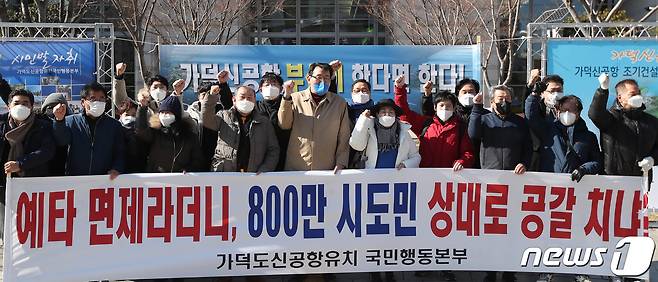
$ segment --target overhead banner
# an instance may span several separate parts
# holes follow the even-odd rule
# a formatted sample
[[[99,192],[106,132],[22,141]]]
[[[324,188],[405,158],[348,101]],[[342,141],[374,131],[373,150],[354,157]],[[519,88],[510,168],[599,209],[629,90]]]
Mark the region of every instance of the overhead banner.
[[[73,101],[74,111],[79,105],[80,93],[84,85],[97,80],[95,74],[96,69],[95,48],[93,41],[89,40],[82,41],[50,41],[46,42],[26,41],[8,41],[0,42],[0,73],[12,88],[24,88],[34,93],[37,106],[51,93],[64,93],[69,101]]]
[[[383,98],[393,98],[395,78],[399,75],[406,75],[411,90],[409,103],[418,110],[421,98],[421,85],[430,80],[440,89],[454,91],[456,82],[466,77],[480,80],[480,51],[478,45],[456,46],[411,46],[397,45],[375,46],[352,46],[340,45],[318,46],[243,46],[235,45],[221,46],[162,45],[160,49],[160,73],[172,80],[185,79],[185,102],[190,103],[197,99],[195,92],[202,81],[216,81],[217,73],[224,69],[230,72],[229,84],[233,89],[241,85],[248,85],[256,89],[263,74],[267,72],[274,72],[281,75],[283,79],[295,81],[297,90],[306,89],[308,85],[305,79],[310,64],[317,62],[328,63],[333,60],[342,60],[343,68],[337,73],[338,93],[351,100],[351,85],[354,80],[361,79],[368,80],[372,86],[373,100],[377,101]]]
[[[593,95],[599,86],[598,77],[603,73],[607,73],[610,78],[610,94],[607,105],[611,107],[616,98],[614,87],[620,80],[633,79],[637,81],[645,99],[646,111],[653,115],[658,116],[658,85],[656,81],[658,77],[658,39],[621,39],[589,40],[572,40],[550,39],[547,44],[547,74],[559,74],[564,80],[564,95],[572,94],[581,98],[584,105],[583,117],[586,121],[589,129],[598,134],[599,131],[589,119],[586,113],[591,103]]]
[[[649,248],[616,248],[623,238],[642,235],[641,216],[641,177],[587,176],[579,183],[572,182],[567,174],[530,173],[520,176],[509,171],[432,169],[374,170],[346,170],[335,176],[332,172],[287,172],[256,175],[233,173],[146,174],[122,175],[112,182],[105,176],[34,178],[13,178],[8,183],[4,251],[4,281],[73,281],[281,274],[452,270],[537,272],[612,275],[614,271],[641,267]],[[615,259],[620,254],[626,265]]]

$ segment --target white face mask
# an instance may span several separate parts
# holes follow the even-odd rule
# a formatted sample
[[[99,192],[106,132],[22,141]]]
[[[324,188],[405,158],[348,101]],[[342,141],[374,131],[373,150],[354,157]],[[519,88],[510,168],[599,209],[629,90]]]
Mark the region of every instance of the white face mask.
[[[370,95],[368,93],[364,92],[355,92],[357,93],[352,93],[352,100],[354,104],[363,104],[367,103],[370,99]]]
[[[474,95],[469,93],[470,94],[464,94],[459,96],[458,99],[461,105],[467,107],[472,106],[473,104],[473,98],[475,97]]]
[[[159,118],[161,123],[164,127],[168,127],[175,122],[176,118],[175,115],[174,115],[170,113],[159,113]]]
[[[159,88],[150,91],[150,95],[155,101],[159,102],[165,98],[167,93],[166,90],[160,89]]]
[[[246,100],[239,100],[241,101],[236,101],[235,104],[236,109],[241,113],[246,114],[250,114],[253,110],[255,105],[253,102]]]
[[[105,107],[106,103],[105,102],[97,101],[92,101],[94,102],[89,102],[89,107],[88,112],[91,116],[96,117],[98,117],[102,115],[105,111]]]
[[[640,95],[637,95],[633,96],[627,100],[628,105],[633,108],[640,108],[644,102],[644,100],[642,96]]]
[[[443,110],[436,110],[436,114],[438,118],[445,122],[446,121],[453,115],[453,111]]]
[[[559,99],[563,97],[563,93],[561,92],[551,92],[550,95],[549,93],[545,99],[545,102],[548,107],[553,108]]]
[[[270,100],[274,99],[278,97],[280,93],[280,89],[278,87],[272,86],[265,86],[261,89],[261,93],[264,99],[266,100]]]
[[[135,123],[136,118],[137,117],[131,116],[123,115],[120,120],[123,126],[133,123],[134,121]]]
[[[563,112],[559,114],[559,121],[565,126],[570,126],[574,124],[577,119],[577,118],[576,114],[569,112]]]
[[[23,105],[13,105],[10,111],[10,114],[13,119],[17,121],[22,121],[28,118],[31,112],[31,109]]]
[[[382,126],[386,127],[390,127],[395,123],[396,119],[395,117],[386,115],[384,116],[382,116],[378,117],[378,121]]]

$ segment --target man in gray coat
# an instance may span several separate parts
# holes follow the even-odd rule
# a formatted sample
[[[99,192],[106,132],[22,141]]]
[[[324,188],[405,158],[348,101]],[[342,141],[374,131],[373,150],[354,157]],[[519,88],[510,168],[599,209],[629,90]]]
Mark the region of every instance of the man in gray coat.
[[[215,115],[215,106],[219,99],[219,86],[214,85],[209,92],[201,97],[201,113],[204,127],[218,132],[217,144],[211,166],[213,171],[228,172],[254,172],[258,173],[274,171],[277,165],[279,156],[279,147],[273,126],[266,117],[254,113],[255,99],[255,91],[247,86],[242,86],[237,89],[233,99],[233,107],[227,110],[218,111]]]

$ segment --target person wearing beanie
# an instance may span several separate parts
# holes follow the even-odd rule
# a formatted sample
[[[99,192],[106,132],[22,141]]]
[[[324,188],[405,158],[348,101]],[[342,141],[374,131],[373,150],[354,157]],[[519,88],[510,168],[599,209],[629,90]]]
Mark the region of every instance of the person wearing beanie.
[[[64,93],[53,93],[48,95],[42,104],[40,109],[40,113],[37,117],[52,123],[55,119],[53,110],[55,106],[62,104],[66,109],[66,116],[74,114],[68,105],[68,102]],[[49,176],[61,176],[65,175],[65,169],[68,146],[56,146],[55,155],[49,162]]]
[[[267,117],[255,111],[255,90],[247,86],[239,86],[233,98],[233,108],[215,113],[214,109],[219,99],[220,86],[213,86],[209,92],[201,97],[201,112],[204,127],[218,132],[217,144],[212,162],[212,171],[221,172],[253,172],[257,173],[274,171],[277,167],[279,156],[279,146],[273,126]]]
[[[68,106],[68,102],[66,98],[65,93],[52,93],[45,98],[40,108],[41,114],[51,119],[54,119],[53,108],[59,104],[63,104],[67,106],[66,115],[70,115],[73,113]]]
[[[148,111],[148,102],[145,98],[140,100],[140,106],[137,112],[135,131],[136,138],[146,144],[149,149],[146,166],[146,172],[156,173],[187,172],[194,172],[202,170],[202,154],[198,139],[192,128],[182,120],[182,108],[179,99],[174,96],[170,96],[163,99],[159,104],[158,113],[149,118]]]

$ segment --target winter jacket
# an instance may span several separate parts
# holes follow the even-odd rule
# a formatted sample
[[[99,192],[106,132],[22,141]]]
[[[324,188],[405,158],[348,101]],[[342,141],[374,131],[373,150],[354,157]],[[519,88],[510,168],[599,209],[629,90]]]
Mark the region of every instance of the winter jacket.
[[[405,113],[399,118],[408,122],[412,125],[412,131],[419,137],[421,160],[420,167],[436,167],[440,168],[453,167],[455,162],[460,162],[464,167],[469,168],[473,167],[474,163],[473,149],[470,138],[466,129],[467,124],[462,121],[459,115],[454,115],[444,122],[435,116],[428,117],[417,113],[411,110],[408,104],[406,88],[395,87],[395,102]]]
[[[541,161],[541,157],[542,139],[541,141],[538,135],[543,134],[543,132],[539,132],[531,127],[530,131],[533,144],[533,154],[530,166],[529,166],[528,170],[533,171],[542,171],[540,161]],[[539,108],[533,113],[539,115],[543,119],[550,123],[556,120],[555,110],[547,107],[544,101],[544,99],[537,95],[537,100],[539,101],[537,107]],[[536,96],[532,94],[532,88],[526,86],[526,96],[525,101],[524,114],[527,121],[528,119],[530,109],[529,108],[530,104],[528,98]]]
[[[601,139],[601,148],[603,152],[603,164],[605,173],[609,175],[641,176],[643,173],[637,163],[649,156],[658,161],[658,119],[644,111],[644,107],[631,111],[624,111],[617,102],[608,110],[606,106],[609,94],[609,90],[597,89],[592,101],[588,114],[593,123],[599,128]]]
[[[347,103],[343,98],[332,92],[327,92],[322,100],[316,104],[309,89],[300,92],[292,93],[291,100],[283,100],[278,112],[279,124],[282,129],[291,129],[290,141],[287,149],[285,169],[301,171],[316,170],[332,170],[336,165],[348,166],[349,158],[349,139],[351,131]]]
[[[97,118],[92,131],[84,112],[82,113],[66,116],[63,121],[54,121],[54,136],[58,145],[63,146],[68,146],[68,152],[66,168],[66,175],[100,175],[107,174],[111,169],[120,172],[125,172],[125,147],[124,130],[120,122],[104,114]]]
[[[539,164],[538,171],[544,172],[567,173],[571,173],[576,169],[580,169],[586,174],[598,174],[601,167],[601,156],[597,139],[595,134],[588,130],[586,123],[580,118],[571,126],[566,127],[557,120],[548,121],[541,113],[541,98],[531,94],[526,100],[526,118],[531,129],[535,134],[540,144],[539,151]]]
[[[218,136],[217,132],[204,127],[201,112],[201,101],[196,101],[189,106],[186,112],[194,121],[196,124],[196,129],[202,149],[202,170],[206,171],[211,169],[211,163],[217,143]],[[215,113],[220,111],[229,109],[233,107],[232,96],[233,95],[230,88],[227,83],[219,84],[220,88],[220,94],[219,102],[215,106]]]
[[[17,161],[22,171],[22,175],[26,177],[43,176],[49,176],[49,161],[54,157],[56,145],[52,133],[52,124],[45,120],[36,117],[33,124],[23,139],[23,156],[13,161]],[[2,159],[1,163],[4,164],[9,161],[6,156],[9,152],[10,146],[5,136],[7,132],[11,130],[9,122],[9,113],[0,114],[0,141],[3,145],[0,148],[0,155]],[[6,175],[2,172],[2,185],[4,185]]]
[[[422,107],[423,115],[430,116],[434,116],[435,112],[433,100],[433,96],[428,96],[422,95]],[[467,127],[469,123],[470,117],[473,107],[466,107],[462,105],[458,102],[455,108],[455,114],[459,115],[466,126]],[[473,151],[473,164],[472,168],[480,168],[480,162],[479,155],[480,145],[479,141],[469,137],[470,139]],[[488,109],[483,109],[485,113],[489,113]]]
[[[482,170],[483,169],[514,170],[518,164],[523,164],[527,169],[531,161],[532,153],[532,143],[528,126],[525,119],[515,114],[511,113],[503,119],[494,112],[487,113],[484,109],[482,104],[475,104],[471,113],[468,129],[468,133],[470,137],[480,142],[480,162]]]
[[[204,127],[218,132],[217,144],[212,163],[212,171],[233,172],[238,171],[238,150],[240,142],[240,126],[239,121],[240,115],[234,107],[228,110],[224,110],[214,113],[214,106],[219,99],[217,95],[206,95],[202,101],[201,106]],[[279,154],[279,148],[275,133],[270,121],[261,115],[252,111],[249,131],[250,151],[247,172],[269,172],[275,170],[278,162]]]
[[[279,156],[279,160],[275,171],[284,171],[288,145],[290,138],[290,130],[284,130],[279,126],[278,113],[282,99],[282,95],[273,100],[263,100],[256,103],[255,111],[259,114],[265,117],[269,120],[273,127],[278,141],[280,151]]]
[[[361,116],[357,121],[349,141],[350,146],[357,151],[365,151],[366,156],[365,165],[365,169],[371,169],[376,167],[378,155],[378,148],[377,135],[374,124],[375,118],[368,118]],[[411,126],[406,123],[398,121],[400,126],[399,129],[399,145],[395,164],[396,168],[400,163],[404,164],[406,168],[416,168],[420,165],[421,158],[413,138],[409,132]]]
[[[149,122],[148,107],[141,107],[138,109],[135,129],[135,137],[146,144],[149,152],[147,158],[146,172],[158,173],[169,172],[188,172],[203,171],[202,154],[197,135],[192,130],[187,123],[177,120],[169,127],[162,127],[157,116],[153,116]]]

